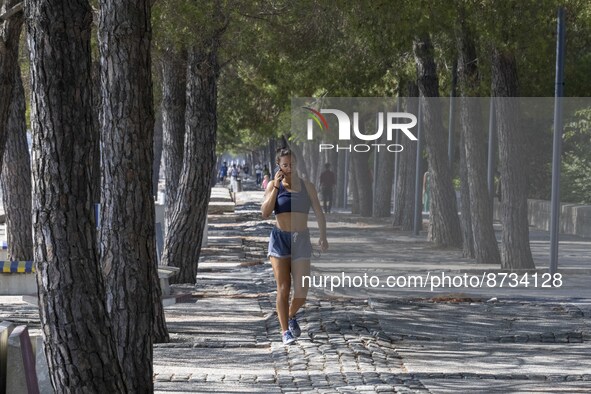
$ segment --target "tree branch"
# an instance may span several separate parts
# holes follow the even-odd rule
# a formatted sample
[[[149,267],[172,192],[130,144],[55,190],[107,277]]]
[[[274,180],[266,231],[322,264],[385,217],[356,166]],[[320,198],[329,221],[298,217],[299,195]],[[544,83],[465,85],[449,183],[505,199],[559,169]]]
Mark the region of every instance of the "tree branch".
[[[24,2],[20,2],[10,9],[4,13],[0,15],[0,20],[4,21],[8,20],[8,19],[24,9]]]

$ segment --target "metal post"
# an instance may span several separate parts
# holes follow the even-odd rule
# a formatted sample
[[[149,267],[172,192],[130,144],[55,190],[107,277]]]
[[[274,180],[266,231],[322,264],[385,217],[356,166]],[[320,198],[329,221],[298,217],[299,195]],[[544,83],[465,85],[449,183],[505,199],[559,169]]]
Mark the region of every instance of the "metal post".
[[[488,146],[488,170],[487,174],[488,188],[489,195],[491,202],[491,209],[494,205],[494,182],[496,150],[496,132],[497,134],[496,126],[495,103],[494,98],[491,96],[490,101],[489,127]]]
[[[343,208],[346,209],[348,204],[347,198],[348,196],[348,192],[347,194],[348,188],[349,168],[349,158],[348,151],[344,150],[345,157],[344,174],[344,180],[343,201]]]
[[[554,118],[553,160],[552,167],[551,217],[550,229],[551,233],[550,250],[550,274],[556,273],[558,268],[559,226],[560,204],[560,179],[561,149],[563,129],[562,112],[562,100],[564,88],[564,47],[565,37],[564,14],[564,10],[561,6],[558,11],[557,32],[556,63],[555,95]]]
[[[451,171],[453,167],[452,163],[453,159],[454,147],[454,135],[455,113],[455,100],[457,80],[457,60],[453,63],[452,77],[452,81],[450,97],[449,121],[448,126],[448,151],[449,167]]]
[[[375,212],[376,196],[377,187],[378,171],[378,156],[377,151],[376,149],[373,153],[373,167],[372,188],[372,212]],[[380,115],[376,115],[376,129],[378,123],[377,116],[379,116]],[[380,143],[379,139],[377,142]]]
[[[395,152],[394,165],[394,180],[392,196],[393,196],[393,208],[394,206],[393,212],[396,208],[397,199],[396,192],[396,187],[398,179],[399,165],[399,154]],[[399,145],[400,141],[400,136],[399,134],[401,130],[397,129],[395,135],[395,144]],[[397,112],[400,112],[401,103],[400,92],[397,99]]]
[[[421,166],[422,160],[421,156],[422,152],[422,104],[421,106],[422,97],[419,97],[418,115],[417,117],[418,121],[417,130],[417,155],[416,160],[415,183],[415,196],[414,227],[413,234],[418,236],[422,226],[422,181],[421,183],[422,170]]]

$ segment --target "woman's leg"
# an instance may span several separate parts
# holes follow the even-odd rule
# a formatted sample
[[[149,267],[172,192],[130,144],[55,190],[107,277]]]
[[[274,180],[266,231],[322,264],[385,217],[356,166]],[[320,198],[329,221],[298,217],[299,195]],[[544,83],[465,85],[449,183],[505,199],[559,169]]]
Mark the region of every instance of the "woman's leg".
[[[292,278],[294,285],[294,296],[289,309],[289,318],[294,317],[299,309],[305,304],[309,286],[309,280],[307,280],[304,286],[303,276],[310,276],[310,260],[299,260],[292,264],[291,271]]]
[[[276,309],[282,333],[288,330],[288,319],[289,297],[291,285],[290,266],[291,268],[291,259],[281,259],[271,256],[270,259],[272,265],[277,286]]]

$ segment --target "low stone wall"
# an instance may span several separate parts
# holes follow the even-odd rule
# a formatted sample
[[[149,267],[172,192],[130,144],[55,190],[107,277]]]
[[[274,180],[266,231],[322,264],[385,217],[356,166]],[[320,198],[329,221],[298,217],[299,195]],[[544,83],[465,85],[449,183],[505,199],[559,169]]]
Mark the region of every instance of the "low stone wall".
[[[559,228],[559,232],[565,234],[571,234],[583,237],[591,237],[591,206],[578,204],[566,203],[561,205]],[[551,202],[546,200],[542,200],[528,199],[528,215],[529,225],[539,229],[549,231],[551,218]],[[495,220],[500,220],[500,203],[495,199],[494,210],[494,216]]]

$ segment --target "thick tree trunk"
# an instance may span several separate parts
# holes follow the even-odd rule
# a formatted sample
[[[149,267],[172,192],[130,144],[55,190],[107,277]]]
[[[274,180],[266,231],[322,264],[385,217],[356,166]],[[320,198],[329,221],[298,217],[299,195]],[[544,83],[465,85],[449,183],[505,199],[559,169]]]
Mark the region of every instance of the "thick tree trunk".
[[[493,226],[492,209],[492,203],[488,191],[486,171],[486,151],[484,142],[486,138],[482,128],[482,109],[477,98],[469,98],[477,93],[480,80],[475,46],[471,32],[468,31],[463,20],[462,27],[457,38],[459,57],[458,61],[460,86],[462,93],[460,101],[460,118],[463,141],[461,148],[464,154],[467,174],[470,210],[473,238],[474,257],[478,263],[495,264],[501,264],[500,254]]]
[[[10,111],[11,100],[13,96],[14,78],[14,74],[15,70],[20,70],[18,62],[18,52],[20,35],[23,23],[23,12],[20,11],[5,21],[0,20],[0,168],[1,170],[8,133],[6,128]],[[15,6],[20,1],[16,0],[4,0],[1,4],[4,10],[8,10]]]
[[[309,181],[314,184],[318,184],[321,170],[320,161],[320,156],[317,144],[310,144],[310,161],[309,165],[310,175]]]
[[[353,157],[351,154],[349,157],[350,164],[349,177],[349,182],[350,193],[352,198],[351,211],[352,214],[359,214],[360,212],[359,185],[357,181],[357,171],[355,170],[355,166],[353,161]]]
[[[373,179],[376,175],[371,173],[369,165],[370,152],[352,152],[350,157],[352,158],[353,171],[355,172],[355,178],[359,208],[359,214],[363,217],[372,217],[372,203],[373,196],[372,187]],[[353,145],[360,142],[358,139],[351,143]]]
[[[297,159],[296,161],[298,173],[302,176],[302,175],[309,176],[306,156],[308,147],[311,143],[307,142],[303,142],[301,145],[294,143],[289,144],[289,148],[294,152]],[[275,160],[276,160],[275,152],[274,152],[271,160],[273,165],[270,169],[272,179],[275,174],[274,170],[276,166]],[[282,137],[287,140],[286,136]]]
[[[314,179],[312,178],[313,164],[313,155],[312,150],[316,149],[315,145],[309,141],[304,141],[302,144],[302,159],[297,159],[298,173],[302,176],[307,180],[314,182]]]
[[[90,177],[92,182],[92,189],[91,193],[93,203],[100,203],[101,195],[101,179],[100,146],[100,116],[102,107],[101,103],[100,78],[100,60],[94,60],[92,66],[92,81],[93,125],[92,133],[90,136],[93,148],[92,155],[92,164]]]
[[[463,257],[471,258],[475,258],[474,241],[473,217],[471,213],[470,188],[466,158],[465,139],[463,134],[460,140],[460,166],[459,170],[460,176],[460,197],[461,205],[460,209],[461,213],[460,219],[462,232],[463,246]]]
[[[103,273],[106,281],[107,304],[117,342],[118,357],[124,371],[126,390],[130,392],[149,392],[153,390],[152,371],[152,348],[154,337],[155,308],[161,307],[159,283],[157,279],[155,242],[154,203],[152,192],[153,136],[154,121],[150,54],[151,34],[149,0],[131,3],[121,0],[108,1],[104,0],[100,2],[99,42],[101,59],[101,92],[102,102],[101,125],[102,184],[101,253]]]
[[[429,239],[438,246],[447,247],[461,247],[462,239],[455,194],[452,183],[446,147],[445,134],[442,129],[442,118],[440,105],[431,98],[439,97],[438,86],[438,80],[434,58],[434,50],[429,37],[425,36],[415,40],[413,47],[417,66],[418,82],[420,93],[425,98],[421,100],[423,119],[423,126],[431,184],[431,216],[429,231]]]
[[[338,171],[336,172],[337,178],[337,185],[335,189],[335,199],[336,207],[344,207],[346,190],[344,190],[348,173],[348,169],[346,167],[346,153],[341,151],[337,155],[337,160],[336,160]]]
[[[25,111],[25,94],[19,69],[14,69],[14,86],[7,126],[7,140],[1,179],[3,203],[6,215],[7,238],[8,244],[8,255],[10,260],[33,260],[32,208],[32,201],[31,164],[26,132]]]
[[[34,152],[33,177],[34,181],[33,202],[35,245],[35,257],[39,297],[40,318],[44,334],[45,348],[53,389],[59,393],[81,392],[116,393],[128,391],[123,380],[123,373],[118,362],[111,324],[106,311],[103,284],[98,258],[90,175],[92,160],[92,108],[91,51],[90,40],[92,11],[87,1],[35,1],[28,3],[26,20],[31,58],[31,118]]]
[[[163,126],[163,151],[165,171],[165,235],[171,219],[172,212],[176,198],[176,194],[181,172],[183,167],[183,157],[185,130],[186,92],[187,82],[186,78],[187,72],[187,66],[186,51],[167,51],[163,57],[162,66],[163,84],[162,89],[163,93],[162,104]]]
[[[209,198],[212,172],[215,161],[215,155],[217,120],[217,83],[219,68],[217,57],[218,41],[213,39],[212,47],[207,49],[193,48],[189,51],[187,79],[186,113],[185,118],[186,126],[185,145],[183,167],[162,257],[163,264],[180,267],[179,273],[173,280],[182,283],[195,283]]]
[[[155,200],[159,199],[158,198],[158,185],[160,177],[160,173],[161,163],[163,151],[163,119],[162,111],[159,109],[157,109],[155,114],[154,133],[153,141],[154,151],[154,156],[152,174],[152,194]]]
[[[400,155],[398,169],[399,173],[395,187],[396,199],[396,204],[394,208],[393,226],[401,226],[403,231],[409,231],[413,230],[414,224],[414,211],[415,201],[414,197],[415,189],[416,165],[416,159],[417,149],[416,142],[412,141],[405,137],[401,137],[398,142],[404,147],[403,151],[396,154]],[[418,88],[416,84],[412,83],[408,86],[408,98],[405,105],[407,111],[414,114],[418,114]]]
[[[517,68],[514,54],[498,49],[493,50],[492,71],[493,96],[498,97],[496,103],[496,113],[498,128],[500,178],[501,186],[501,214],[503,227],[501,248],[502,252],[502,269],[534,269],[535,265],[532,256],[529,241],[529,231],[527,215],[527,180],[525,170],[525,155],[523,131],[520,126],[519,105],[517,97]]]
[[[373,204],[373,217],[389,217],[391,213],[392,187],[394,179],[394,159],[397,153],[391,153],[386,150],[380,149],[380,153],[374,151],[374,155],[377,155],[378,165],[378,170],[374,177],[377,183],[376,182],[375,194]],[[385,135],[384,135],[379,143],[388,144],[388,142]]]

